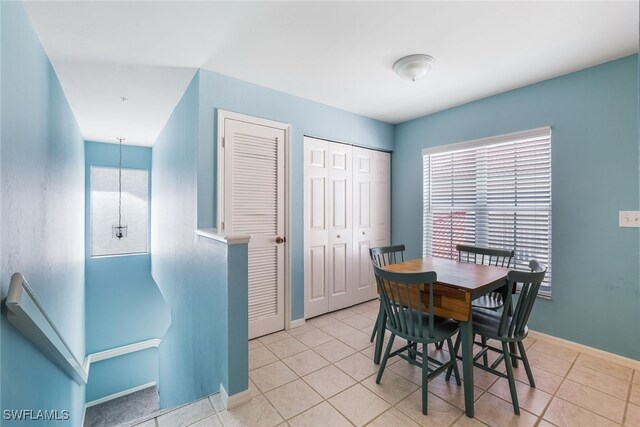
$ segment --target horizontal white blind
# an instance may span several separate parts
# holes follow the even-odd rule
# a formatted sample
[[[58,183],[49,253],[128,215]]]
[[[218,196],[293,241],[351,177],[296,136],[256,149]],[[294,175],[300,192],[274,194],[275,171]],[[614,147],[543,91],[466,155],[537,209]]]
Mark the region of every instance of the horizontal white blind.
[[[551,288],[551,133],[549,127],[496,138],[493,144],[490,138],[481,140],[476,144],[463,143],[453,150],[425,150],[423,159],[424,179],[424,230],[423,253],[428,256],[435,256],[457,259],[456,244],[462,244],[515,250],[515,262],[512,267],[527,271],[529,259],[536,259],[548,265],[548,271],[541,290],[541,294],[550,294]]]

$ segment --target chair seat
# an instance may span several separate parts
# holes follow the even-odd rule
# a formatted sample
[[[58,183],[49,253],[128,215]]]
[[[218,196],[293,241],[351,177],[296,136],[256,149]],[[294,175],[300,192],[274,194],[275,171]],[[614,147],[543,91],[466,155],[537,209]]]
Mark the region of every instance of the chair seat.
[[[503,299],[501,294],[497,292],[492,292],[482,296],[472,301],[472,307],[476,308],[483,308],[493,310],[497,310],[503,306]]]
[[[423,329],[424,329],[423,338],[416,335],[407,335],[395,329],[388,323],[387,329],[388,329],[397,335],[405,339],[416,342],[439,342],[445,340],[455,334],[459,327],[458,322],[451,319],[434,316],[434,326],[433,330],[434,338],[429,337],[429,317],[428,313],[422,313]],[[416,310],[404,309],[404,313],[408,325],[411,321],[409,317],[413,317],[413,323],[416,327],[416,332],[419,333],[418,329],[419,321],[418,317],[420,314]]]
[[[494,310],[473,307],[472,311],[473,327],[473,332],[480,335],[502,341],[516,341],[521,339],[528,334],[528,328],[526,325],[522,334],[506,336],[502,336],[498,334],[502,313]],[[512,319],[509,315],[506,321],[507,325],[511,323]]]

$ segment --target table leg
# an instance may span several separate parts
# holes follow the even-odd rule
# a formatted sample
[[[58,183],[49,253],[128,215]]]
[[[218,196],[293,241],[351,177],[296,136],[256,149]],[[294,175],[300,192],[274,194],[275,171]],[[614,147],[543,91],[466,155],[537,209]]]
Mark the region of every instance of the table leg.
[[[386,312],[380,306],[380,312],[377,318],[377,329],[375,346],[374,357],[374,364],[380,364],[381,355],[384,341],[385,330],[384,326],[387,320],[386,316]]]
[[[473,339],[472,324],[471,320],[466,322],[460,322],[460,330],[462,351],[464,388],[465,404],[465,412],[467,417],[474,417],[474,392],[473,369]]]

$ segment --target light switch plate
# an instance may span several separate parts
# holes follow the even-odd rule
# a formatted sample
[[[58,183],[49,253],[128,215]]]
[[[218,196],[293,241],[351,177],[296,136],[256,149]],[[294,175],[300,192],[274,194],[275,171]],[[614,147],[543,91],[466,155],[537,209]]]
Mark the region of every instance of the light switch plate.
[[[619,227],[629,227],[640,228],[640,211],[619,211]]]

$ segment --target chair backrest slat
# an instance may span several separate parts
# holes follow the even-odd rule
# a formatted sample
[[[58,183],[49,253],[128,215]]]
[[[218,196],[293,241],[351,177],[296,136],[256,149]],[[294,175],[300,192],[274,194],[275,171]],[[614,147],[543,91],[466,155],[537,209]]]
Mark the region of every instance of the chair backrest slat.
[[[485,257],[487,257],[488,261],[487,265],[499,266],[506,268],[510,268],[514,252],[513,250],[509,250],[465,245],[457,244],[456,249],[458,252],[458,261],[463,261],[469,263],[469,262],[478,263],[478,257],[480,260],[479,264],[485,264]]]
[[[386,271],[374,264],[374,272],[383,307],[389,320],[389,325],[400,333],[422,339],[434,338],[433,291],[433,284],[436,280],[437,276],[435,272],[412,273],[395,273]],[[423,286],[428,286],[429,298],[429,308],[428,313],[424,313],[421,295]],[[428,320],[428,328],[424,327],[423,313]]]
[[[546,267],[534,260],[529,262],[532,272],[514,271],[510,271],[507,275],[507,279],[509,288],[514,288],[519,284],[521,285],[520,292],[517,302],[511,311],[512,301],[511,292],[506,299],[499,327],[499,335],[507,337],[516,337],[524,333],[525,329],[539,290],[541,284],[544,279],[546,272]]]
[[[374,265],[381,266],[385,266],[396,263],[400,262],[404,262],[404,257],[405,245],[392,245],[394,246],[389,246],[370,248],[369,250],[371,259]]]

